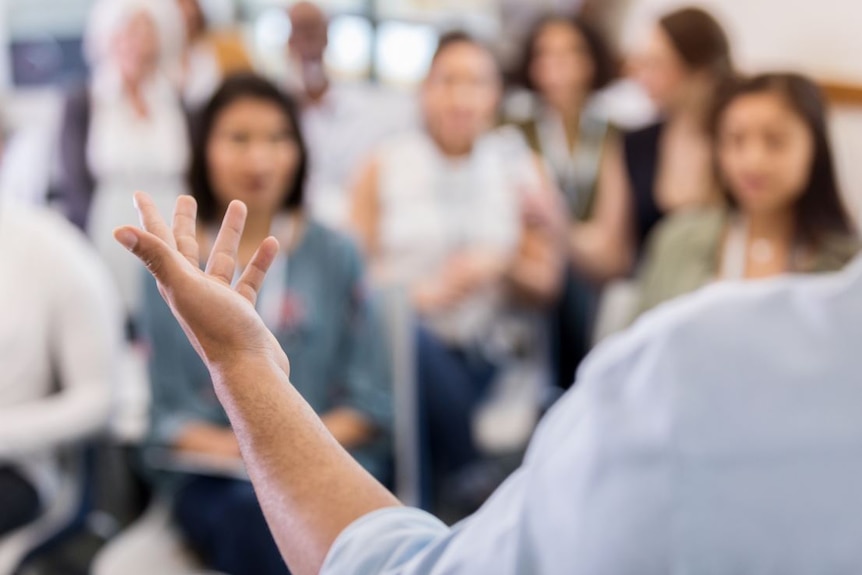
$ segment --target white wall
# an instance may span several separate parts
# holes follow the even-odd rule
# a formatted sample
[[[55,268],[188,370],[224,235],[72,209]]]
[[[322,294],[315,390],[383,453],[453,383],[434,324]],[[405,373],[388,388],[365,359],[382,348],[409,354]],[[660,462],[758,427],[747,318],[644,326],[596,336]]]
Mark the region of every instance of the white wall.
[[[721,20],[731,37],[738,64],[744,72],[755,72],[763,70],[790,69],[807,73],[819,79],[844,81],[862,84],[862,0],[630,0],[630,9],[623,26],[624,44],[629,47],[635,44],[657,15],[680,6],[697,5],[707,8]],[[850,205],[862,222],[862,113],[862,109],[835,109],[833,113],[832,128],[840,174]]]
[[[730,34],[738,61],[744,69],[752,70],[764,68],[789,68],[798,69],[824,77],[862,82],[862,1],[852,0],[630,0],[631,7],[625,26],[629,41],[657,15],[679,6],[698,5],[705,7],[720,19]]]

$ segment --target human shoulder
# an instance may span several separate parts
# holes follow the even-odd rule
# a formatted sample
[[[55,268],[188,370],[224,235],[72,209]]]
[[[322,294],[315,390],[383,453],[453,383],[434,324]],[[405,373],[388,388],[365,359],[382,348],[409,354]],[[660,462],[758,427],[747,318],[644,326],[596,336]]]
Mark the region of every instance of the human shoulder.
[[[647,261],[672,259],[675,265],[689,258],[708,259],[716,257],[728,216],[726,209],[716,207],[708,207],[688,210],[668,216],[658,224],[648,240],[647,249]]]
[[[854,235],[839,235],[835,234],[825,239],[820,249],[816,252],[813,263],[813,271],[818,273],[838,271],[842,269],[855,258],[860,252],[862,247],[862,243],[858,237]]]
[[[27,259],[29,272],[37,275],[48,289],[66,290],[78,286],[87,291],[106,297],[106,292],[111,292],[111,280],[104,265],[85,236],[65,218],[49,209],[42,207],[20,205],[12,203],[1,203],[0,208],[0,236],[6,249],[14,249]]]
[[[728,213],[726,209],[719,207],[706,207],[687,210],[668,216],[657,225],[653,233],[653,237],[650,242],[655,249],[689,250],[693,247],[712,249],[717,247],[728,218]]]
[[[332,228],[312,218],[308,218],[306,226],[307,241],[310,247],[322,261],[327,261],[339,267],[354,267],[361,262],[362,258],[360,250],[355,239],[344,232]]]

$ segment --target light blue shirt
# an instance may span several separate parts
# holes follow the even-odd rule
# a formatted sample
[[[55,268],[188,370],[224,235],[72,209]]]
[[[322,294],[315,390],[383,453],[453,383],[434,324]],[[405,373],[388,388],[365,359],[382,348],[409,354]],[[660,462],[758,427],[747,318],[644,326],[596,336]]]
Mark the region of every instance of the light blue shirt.
[[[381,510],[358,520],[337,539],[322,570],[324,574],[424,575],[429,574],[558,575],[745,574],[770,575],[862,573],[862,258],[840,275],[817,278],[790,278],[744,285],[717,285],[649,314],[632,329],[598,349],[581,370],[577,387],[550,412],[538,430],[524,464],[476,514],[451,529],[421,511],[406,509]]]

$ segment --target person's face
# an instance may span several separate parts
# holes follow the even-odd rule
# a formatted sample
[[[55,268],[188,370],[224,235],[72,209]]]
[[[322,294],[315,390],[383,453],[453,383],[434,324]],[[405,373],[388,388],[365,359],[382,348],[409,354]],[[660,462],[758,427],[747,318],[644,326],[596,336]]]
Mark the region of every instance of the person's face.
[[[177,0],[178,6],[182,14],[186,32],[186,37],[191,40],[196,38],[204,31],[205,25],[204,16],[198,0]]]
[[[731,193],[743,211],[750,213],[767,213],[791,208],[807,187],[813,163],[814,143],[812,134],[805,122],[780,96],[771,92],[740,96],[724,112],[719,127],[717,149],[720,172]]]
[[[492,56],[480,47],[466,43],[458,43],[450,46],[439,55],[423,85],[422,102],[427,128],[443,147],[453,151],[464,152],[469,151],[476,139],[492,126],[495,118],[501,90],[497,67]]]
[[[126,79],[139,80],[144,78],[157,68],[160,55],[160,44],[156,26],[151,16],[145,12],[139,12],[128,20],[126,24],[115,35],[113,44],[115,59]]]
[[[304,3],[294,7],[289,14],[291,23],[291,32],[288,42],[289,52],[302,61],[309,62],[317,62],[322,60],[328,43],[328,34],[326,18],[318,8]]]
[[[530,64],[529,71],[530,78],[537,91],[547,100],[554,103],[564,100],[576,98],[589,92],[595,73],[595,66],[589,48],[582,34],[570,24],[563,22],[551,22],[542,28],[535,42],[533,58]]]
[[[300,159],[300,151],[295,139],[295,128],[280,108],[274,104],[263,100],[248,98],[238,100],[227,107],[216,118],[206,152],[210,182],[219,205],[224,209],[233,199],[245,202],[251,213],[274,214],[280,210],[297,172]]]
[[[660,27],[655,27],[646,41],[640,53],[635,56],[632,61],[633,78],[642,86],[649,97],[658,108],[665,111],[673,108],[678,102],[687,89],[687,84],[692,81],[694,75],[687,67],[675,49],[669,37]]]

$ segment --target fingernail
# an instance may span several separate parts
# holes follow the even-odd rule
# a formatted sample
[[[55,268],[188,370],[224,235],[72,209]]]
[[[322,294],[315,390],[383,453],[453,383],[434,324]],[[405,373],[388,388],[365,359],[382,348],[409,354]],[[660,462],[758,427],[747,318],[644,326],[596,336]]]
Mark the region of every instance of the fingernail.
[[[136,235],[132,231],[125,229],[120,229],[115,232],[115,239],[128,250],[132,250],[137,244],[138,240]]]

